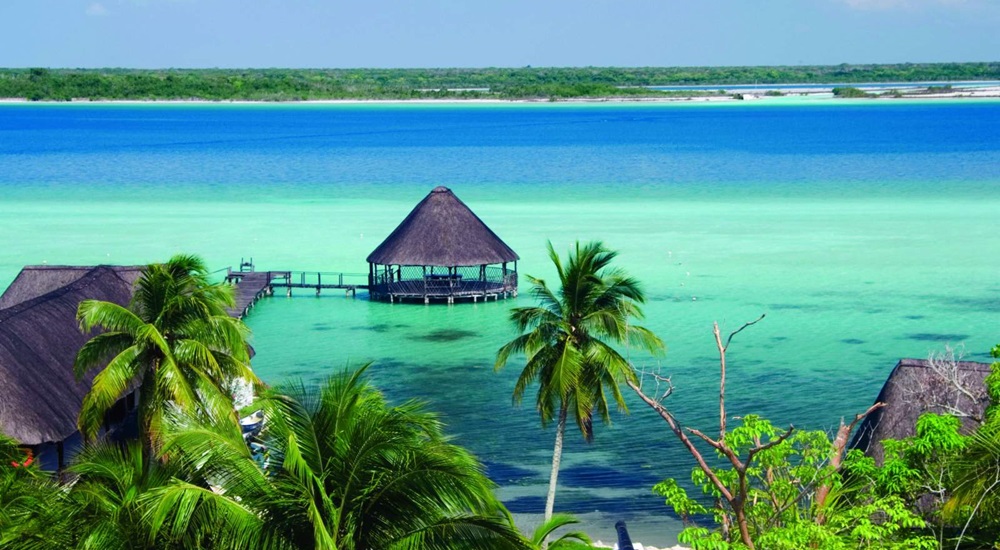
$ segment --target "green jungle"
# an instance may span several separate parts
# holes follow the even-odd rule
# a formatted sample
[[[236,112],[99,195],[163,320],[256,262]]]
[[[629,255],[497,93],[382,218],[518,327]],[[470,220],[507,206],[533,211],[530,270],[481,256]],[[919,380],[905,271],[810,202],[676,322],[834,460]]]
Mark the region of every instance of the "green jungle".
[[[102,100],[214,100],[279,101],[363,99],[546,99],[635,97],[663,98],[724,94],[718,91],[653,91],[646,86],[708,85],[715,86],[755,83],[763,85],[998,80],[1000,76],[1000,63],[987,63],[921,63],[818,66],[617,68],[595,67],[576,68],[394,69],[180,69],[158,70],[117,69],[0,69],[0,98],[19,98],[37,101]]]
[[[79,548],[470,549],[589,548],[590,538],[574,529],[575,518],[553,510],[563,437],[592,437],[595,417],[606,418],[631,390],[649,407],[635,414],[657,414],[690,453],[693,482],[704,494],[688,496],[685,482],[667,478],[649,489],[665,498],[663,513],[679,516],[687,526],[678,539],[692,549],[901,549],[996,548],[1000,535],[1000,360],[985,379],[990,405],[966,431],[957,415],[923,414],[911,438],[885,441],[883,464],[846,445],[850,432],[877,404],[831,434],[778,426],[754,414],[732,415],[725,409],[726,351],[758,318],[727,336],[714,329],[720,368],[719,432],[688,428],[670,411],[670,379],[657,377],[655,390],[618,350],[626,344],[659,355],[665,344],[642,325],[643,285],[614,264],[617,253],[595,242],[578,244],[564,257],[548,246],[558,277],[558,287],[528,276],[535,305],[511,309],[510,320],[520,334],[497,351],[495,368],[521,368],[512,397],[533,399],[541,424],[556,423],[556,442],[544,523],[532,534],[519,533],[478,459],[450,441],[440,420],[417,401],[392,405],[366,379],[364,366],[332,376],[317,388],[293,382],[266,388],[251,371],[247,326],[225,312],[234,303],[232,286],[212,282],[202,259],[182,254],[143,269],[128,306],[93,300],[80,302],[76,317],[83,332],[100,329],[78,352],[74,367],[77,377],[97,371],[77,423],[88,444],[59,477],[40,470],[33,456],[10,438],[0,438],[0,547],[7,549]],[[98,434],[106,414],[121,397],[138,388],[137,437],[116,443]],[[239,379],[254,387],[255,403],[235,411],[232,385]],[[238,418],[259,409],[264,415],[260,434],[247,441]]]

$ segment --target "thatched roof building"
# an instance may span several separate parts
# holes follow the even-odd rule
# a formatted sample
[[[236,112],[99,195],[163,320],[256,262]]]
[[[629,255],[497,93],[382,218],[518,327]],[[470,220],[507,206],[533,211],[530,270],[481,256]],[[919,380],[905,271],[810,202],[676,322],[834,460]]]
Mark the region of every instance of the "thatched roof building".
[[[920,415],[926,412],[955,414],[963,419],[963,427],[966,432],[971,431],[980,423],[989,400],[983,381],[990,371],[990,365],[985,363],[939,359],[924,360],[902,359],[895,366],[875,401],[885,403],[885,407],[875,411],[865,418],[857,429],[850,446],[862,449],[881,465],[884,453],[881,441],[885,439],[899,439],[915,435],[915,424]]]
[[[65,462],[63,443],[70,439],[79,438],[76,425],[83,398],[90,388],[94,372],[77,382],[71,368],[78,350],[92,336],[81,332],[75,316],[78,305],[83,299],[98,299],[127,305],[131,297],[133,283],[142,270],[137,267],[81,267],[31,266],[24,268],[0,299],[0,389],[0,430],[27,446],[36,448],[36,455],[51,451],[56,468]]]
[[[456,298],[498,297],[516,294],[517,279],[516,264],[519,256],[507,245],[466,205],[447,188],[440,186],[430,192],[386,239],[368,256],[370,293],[374,299],[422,299],[426,302],[437,297],[452,302]]]

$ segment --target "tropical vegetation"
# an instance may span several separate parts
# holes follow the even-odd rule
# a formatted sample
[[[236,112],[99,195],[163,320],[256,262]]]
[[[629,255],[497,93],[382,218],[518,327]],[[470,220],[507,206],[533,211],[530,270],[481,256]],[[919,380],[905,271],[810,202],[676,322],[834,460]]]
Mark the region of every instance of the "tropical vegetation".
[[[687,526],[678,539],[695,550],[794,550],[805,548],[840,550],[859,548],[894,550],[938,550],[946,548],[995,548],[1000,539],[1000,426],[996,412],[1000,394],[1000,361],[994,363],[986,380],[990,402],[985,421],[971,433],[963,434],[961,419],[951,414],[923,413],[916,423],[914,437],[882,441],[885,453],[881,466],[859,449],[846,450],[847,439],[857,422],[878,408],[879,404],[856,416],[854,422],[840,427],[833,438],[825,432],[780,428],[752,413],[738,418],[737,427],[727,430],[724,400],[727,343],[723,344],[716,326],[723,380],[720,396],[720,436],[716,439],[695,428],[684,428],[662,398],[650,397],[637,385],[631,386],[667,423],[698,463],[692,470],[691,483],[705,495],[701,500],[690,497],[682,482],[668,478],[652,488]],[[694,446],[692,439],[704,440],[716,453],[717,463]],[[991,352],[1000,359],[1000,345]],[[707,517],[713,518],[709,525],[698,521]],[[668,382],[667,397],[673,391]]]
[[[180,69],[158,70],[115,69],[55,69],[37,68],[0,70],[0,98],[65,101],[73,99],[112,100],[184,100],[188,99],[278,101],[332,99],[491,98],[510,99],[554,99],[578,97],[668,97],[678,92],[650,90],[648,86],[692,85],[721,87],[742,84],[844,83],[1000,80],[1000,63],[988,63],[922,63],[813,66],[686,67],[479,68],[399,69]],[[684,91],[686,97],[699,92]]]
[[[226,308],[234,306],[232,287],[210,283],[207,269],[202,259],[189,255],[176,255],[165,263],[148,265],[135,283],[131,302],[127,308],[112,302],[88,299],[80,303],[77,314],[83,332],[103,329],[83,346],[76,357],[74,371],[79,378],[92,368],[101,368],[83,402],[78,424],[82,435],[95,438],[110,408],[129,391],[138,388],[141,432],[152,443],[163,438],[163,417],[171,408],[218,417],[234,417],[232,386],[242,380],[261,385],[249,364],[248,328],[240,321],[228,315]]]
[[[553,517],[554,502],[566,423],[571,413],[585,440],[590,441],[593,436],[593,416],[598,415],[606,422],[610,420],[608,396],[622,410],[628,410],[620,389],[620,383],[636,379],[631,363],[613,345],[630,345],[655,354],[664,349],[662,341],[648,329],[632,324],[632,320],[643,318],[640,304],[646,299],[638,281],[612,265],[618,254],[597,241],[581,245],[578,241],[564,263],[549,242],[548,251],[558,277],[559,289],[551,289],[544,279],[527,276],[539,305],[514,308],[509,316],[520,334],[497,351],[495,369],[502,368],[516,353],[525,355],[525,365],[515,384],[513,399],[518,404],[531,384],[538,383],[535,405],[543,426],[556,419],[556,435],[545,512],[546,522]]]
[[[226,543],[241,547],[356,549],[379,548],[524,548],[528,547],[497,498],[481,464],[467,451],[449,442],[437,417],[413,401],[390,407],[378,391],[363,380],[365,367],[329,378],[317,392],[300,385],[267,391],[259,402],[268,420],[260,437],[266,446],[268,467],[262,468],[246,446],[239,428],[231,423],[206,423],[190,417],[181,419],[179,428],[168,440],[164,452],[177,456],[187,479],[201,478],[210,482],[214,492],[197,483],[177,483],[153,493],[158,501],[152,513],[154,527],[175,534],[212,530],[219,523],[227,525]],[[183,512],[206,507],[214,511],[200,516]]]
[[[341,549],[394,548],[531,549],[495,496],[481,464],[465,450],[449,442],[438,419],[413,401],[392,407],[363,377],[364,368],[331,377],[317,393],[299,385],[266,392],[258,403],[268,420],[258,439],[268,454],[263,460],[250,451],[239,425],[227,419],[185,414],[179,410],[170,415],[160,454],[152,461],[147,448],[136,441],[124,444],[102,442],[84,450],[68,471],[74,481],[61,487],[33,468],[2,468],[0,538],[3,548],[312,548]]]

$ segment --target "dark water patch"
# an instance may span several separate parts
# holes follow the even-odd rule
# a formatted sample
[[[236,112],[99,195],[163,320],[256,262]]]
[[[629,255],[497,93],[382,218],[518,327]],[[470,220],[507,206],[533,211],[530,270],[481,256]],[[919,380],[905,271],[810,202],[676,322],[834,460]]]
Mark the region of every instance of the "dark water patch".
[[[436,343],[442,343],[453,342],[465,339],[472,338],[479,336],[477,332],[461,329],[440,329],[425,334],[410,336],[407,338],[412,340]]]
[[[917,295],[917,299],[937,302],[939,304],[946,307],[966,311],[970,310],[978,312],[991,313],[1000,313],[1000,296],[995,295],[977,296],[962,296],[931,294]]]
[[[862,353],[869,356],[874,357],[884,357],[884,353],[870,350],[862,350]]]
[[[774,336],[769,339],[773,342],[781,342],[789,340],[789,337],[785,336]]]
[[[737,364],[741,367],[751,367],[760,366],[765,364],[765,360],[753,359],[741,359],[737,356],[735,359],[736,364]]]
[[[982,312],[991,313],[1000,313],[1000,297],[988,297],[984,298],[959,298],[950,300],[951,303],[965,309],[969,309]]]
[[[366,325],[360,325],[351,327],[350,330],[359,331],[368,331],[378,333],[386,333],[396,329],[401,329],[410,327],[411,325],[403,323],[396,323],[392,324],[388,323],[376,323],[378,324]]]
[[[508,501],[504,501],[504,504],[510,513],[543,513],[545,509],[545,498],[540,496],[529,496],[525,497],[519,497]]]
[[[904,319],[913,320],[919,320],[926,319],[927,315],[914,314],[916,315],[907,315],[903,316]]]
[[[562,469],[559,478],[566,486],[592,488],[629,488],[650,487],[660,480],[647,471],[642,471],[638,467],[621,470],[606,466],[588,465],[581,465]]]
[[[814,304],[777,303],[775,304],[767,304],[767,308],[774,310],[811,311],[822,311],[828,309]]]
[[[330,331],[334,330],[334,327],[327,325],[314,325],[311,330],[321,332]]]
[[[865,342],[867,341],[855,338],[847,338],[845,339],[841,339],[840,342],[845,344],[854,345],[859,345],[867,343]]]
[[[906,336],[907,339],[928,342],[954,342],[967,340],[971,336],[966,334],[952,333],[914,333]]]
[[[582,514],[591,513],[597,510],[613,516],[626,517],[631,513],[644,512],[652,512],[661,513],[665,516],[672,516],[671,510],[663,504],[663,499],[650,492],[648,496],[630,495],[626,497],[596,497],[584,491],[576,491],[560,490],[556,496],[557,505],[560,511],[576,514]],[[544,496],[525,496],[503,502],[511,513],[522,513],[539,514],[544,511],[545,501]]]
[[[490,479],[499,484],[517,484],[538,476],[537,472],[511,464],[497,462],[485,461],[486,474]]]
[[[298,369],[283,374],[285,378],[304,379],[315,375],[315,369]]]
[[[587,491],[561,491],[556,495],[561,510],[564,506],[572,514],[582,514],[599,510],[603,513],[621,517],[636,512],[662,512],[665,516],[670,514],[669,508],[664,505],[663,498],[652,493],[651,485],[640,494],[611,497],[598,497]]]
[[[887,310],[884,308],[870,308],[864,310],[863,313],[870,315],[877,315],[885,313]]]
[[[795,378],[795,375],[786,371],[779,369],[769,369],[762,371],[758,371],[754,373],[740,373],[740,382],[748,384],[752,388],[756,388],[751,392],[755,397],[759,388],[770,387],[783,383]],[[727,394],[732,391],[727,387]]]

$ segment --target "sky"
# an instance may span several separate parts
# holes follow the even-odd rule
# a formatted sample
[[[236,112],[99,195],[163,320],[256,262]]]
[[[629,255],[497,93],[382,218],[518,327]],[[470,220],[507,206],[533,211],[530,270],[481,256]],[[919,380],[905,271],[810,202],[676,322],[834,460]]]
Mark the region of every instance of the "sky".
[[[701,66],[990,61],[1000,61],[1000,0],[0,0],[0,67],[126,68],[345,68],[583,66]]]

